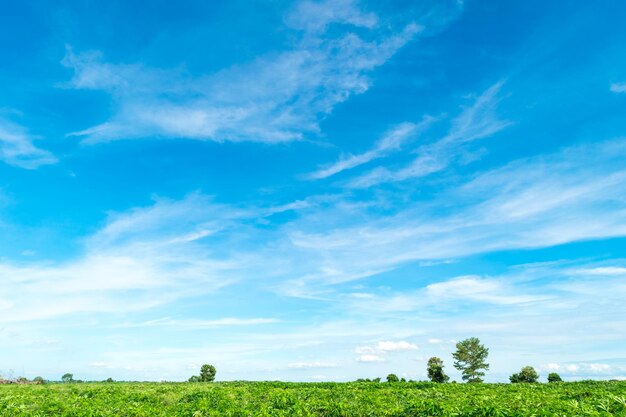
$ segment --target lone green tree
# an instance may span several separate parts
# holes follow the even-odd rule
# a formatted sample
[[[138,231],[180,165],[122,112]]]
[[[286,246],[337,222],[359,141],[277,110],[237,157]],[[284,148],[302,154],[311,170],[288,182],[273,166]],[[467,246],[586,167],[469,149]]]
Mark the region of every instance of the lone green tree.
[[[208,364],[204,364],[201,368],[200,375],[200,381],[203,382],[212,382],[215,380],[216,372],[216,368],[212,365]]]
[[[535,383],[539,380],[539,376],[535,369],[531,366],[526,366],[521,369],[519,373],[516,373],[510,376],[510,383]]]
[[[386,378],[387,382],[391,382],[389,383],[395,382],[399,382],[399,379],[397,375],[393,374],[388,374]]]
[[[427,371],[429,379],[433,382],[440,383],[444,383],[448,381],[449,377],[445,373],[443,369],[444,367],[443,362],[440,358],[436,357],[431,357],[428,361],[427,367]]]
[[[560,382],[562,382],[563,381],[559,374],[554,372],[548,375],[548,379],[547,377],[549,383]]]
[[[68,373],[67,373],[62,376],[62,382],[67,383],[74,382],[73,375],[74,374]]]
[[[485,362],[488,355],[489,349],[482,345],[478,338],[473,337],[464,340],[456,344],[456,351],[452,355],[455,360],[454,367],[462,372],[462,379],[470,383],[477,383],[484,382],[482,378],[485,374],[484,370],[489,370],[489,364]]]

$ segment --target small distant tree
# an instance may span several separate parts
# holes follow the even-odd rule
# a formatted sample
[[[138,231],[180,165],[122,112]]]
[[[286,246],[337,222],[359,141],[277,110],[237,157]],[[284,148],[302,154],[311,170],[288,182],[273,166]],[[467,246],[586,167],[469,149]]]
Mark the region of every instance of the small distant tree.
[[[481,344],[478,338],[473,337],[464,340],[456,344],[456,351],[452,355],[455,360],[454,367],[462,372],[462,379],[470,383],[478,383],[483,382],[482,377],[486,374],[481,370],[489,370],[489,364],[485,362],[489,351],[485,346]]]
[[[521,372],[511,375],[509,379],[511,383],[535,383],[539,380],[539,376],[536,371],[532,366],[525,366],[519,371]]]
[[[201,382],[212,382],[215,380],[216,372],[216,368],[212,365],[208,364],[204,364],[201,368],[200,375],[199,377]]]
[[[65,383],[69,383],[74,382],[73,375],[72,373],[67,373],[63,375],[61,380]]]
[[[563,381],[559,374],[553,372],[548,375],[548,382],[551,383],[557,382],[561,382]]]
[[[428,361],[427,367],[427,371],[429,379],[433,382],[440,383],[444,383],[448,381],[449,377],[445,373],[443,369],[444,367],[443,362],[440,358],[436,357],[431,357]]]
[[[194,383],[199,382],[200,382],[200,376],[194,375],[195,376],[191,376],[188,380],[188,382]]]
[[[382,378],[378,377],[371,380],[373,381],[371,382],[380,383],[381,379]]]
[[[36,384],[44,384],[45,382],[45,380],[40,376],[38,376],[34,378],[33,381]]]
[[[114,379],[110,377],[106,379],[105,382],[110,383],[116,382],[113,380]]]
[[[393,383],[395,382],[399,382],[399,379],[397,375],[393,374],[388,374],[386,378],[387,382]]]

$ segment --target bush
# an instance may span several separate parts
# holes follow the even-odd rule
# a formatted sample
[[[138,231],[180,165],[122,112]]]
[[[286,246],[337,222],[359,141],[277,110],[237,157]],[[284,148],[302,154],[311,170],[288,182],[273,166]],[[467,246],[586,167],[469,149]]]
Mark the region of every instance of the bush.
[[[393,383],[394,382],[399,382],[399,379],[397,375],[393,374],[388,374],[386,378],[387,382]]]
[[[548,382],[551,383],[557,382],[561,382],[563,381],[559,374],[553,372],[548,375]]]
[[[519,373],[514,374],[510,376],[511,383],[535,383],[539,380],[539,376],[534,368],[530,366],[524,366]]]

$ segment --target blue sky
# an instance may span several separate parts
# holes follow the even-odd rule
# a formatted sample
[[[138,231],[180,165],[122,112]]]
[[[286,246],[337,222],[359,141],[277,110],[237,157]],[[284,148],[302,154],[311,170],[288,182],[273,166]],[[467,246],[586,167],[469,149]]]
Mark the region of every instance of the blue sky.
[[[205,362],[216,365],[219,379],[348,380],[393,374],[424,380],[427,358],[440,355],[452,377],[459,380],[450,356],[456,341],[476,335],[490,348],[489,381],[504,381],[523,365],[535,365],[544,379],[553,370],[569,380],[587,378],[626,378],[626,124],[626,31],[622,23],[626,5],[610,2],[391,1],[382,3],[356,0],[229,2],[178,1],[45,2],[7,2],[0,17],[0,333],[0,373],[57,379],[67,371],[82,379],[185,380]]]

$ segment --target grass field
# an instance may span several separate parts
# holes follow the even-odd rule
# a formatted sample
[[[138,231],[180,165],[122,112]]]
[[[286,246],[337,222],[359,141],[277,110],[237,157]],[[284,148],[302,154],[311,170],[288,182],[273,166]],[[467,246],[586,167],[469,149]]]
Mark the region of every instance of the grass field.
[[[189,417],[214,416],[491,416],[626,416],[626,382],[588,382],[545,384],[482,384],[380,383],[323,383],[230,382],[226,383],[95,383],[0,386],[0,416],[86,416],[184,416]]]

